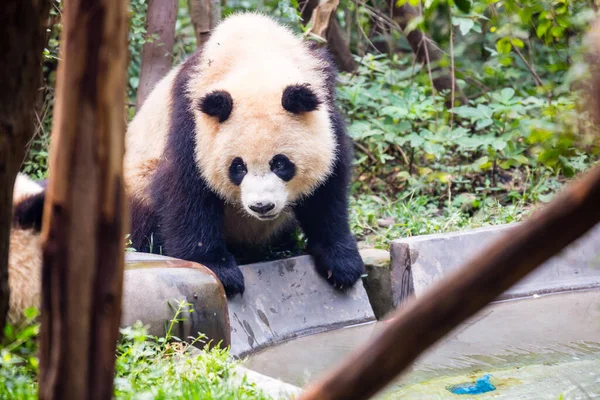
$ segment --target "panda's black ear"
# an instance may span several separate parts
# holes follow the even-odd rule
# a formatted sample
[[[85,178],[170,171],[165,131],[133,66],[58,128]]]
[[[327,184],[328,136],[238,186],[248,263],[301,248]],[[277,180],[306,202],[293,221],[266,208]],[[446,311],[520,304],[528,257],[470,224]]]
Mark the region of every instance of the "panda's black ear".
[[[28,229],[32,228],[36,231],[40,231],[42,223],[45,195],[45,191],[39,193],[24,199],[14,206],[13,215],[13,224],[23,229]]]
[[[295,114],[299,114],[316,110],[321,103],[321,102],[311,88],[309,84],[297,84],[288,86],[284,89],[282,97],[282,105],[284,109]]]
[[[199,106],[200,110],[206,114],[218,118],[219,122],[223,122],[227,120],[232,112],[233,104],[233,100],[230,94],[225,91],[213,91],[200,99]]]

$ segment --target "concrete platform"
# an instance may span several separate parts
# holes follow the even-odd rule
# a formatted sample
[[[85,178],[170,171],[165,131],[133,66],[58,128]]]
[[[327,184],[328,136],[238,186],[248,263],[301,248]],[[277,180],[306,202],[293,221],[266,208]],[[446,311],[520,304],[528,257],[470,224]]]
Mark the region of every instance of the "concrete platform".
[[[168,257],[136,252],[126,254],[126,270],[125,274],[122,325],[130,325],[139,320],[150,327],[151,335],[164,335],[166,323],[173,318],[174,310],[168,303],[175,304],[175,300],[185,300],[193,304],[194,313],[182,315],[187,320],[178,324],[177,337],[196,336],[200,331],[211,339],[231,346],[231,354],[241,357],[265,347],[301,336],[374,320],[374,314],[361,280],[350,290],[341,292],[333,288],[317,274],[311,256],[302,256],[281,260],[240,266],[245,277],[246,289],[243,297],[237,296],[227,302],[222,287],[213,273],[201,265]]]
[[[156,336],[164,336],[168,322],[174,317],[178,301],[184,300],[192,305],[193,312],[180,315],[186,320],[176,324],[174,335],[182,339],[192,336],[196,338],[200,332],[216,343],[221,342],[223,346],[230,346],[231,340],[227,302],[224,291],[217,277],[207,268],[198,264],[172,258],[149,254],[130,252],[125,254],[125,271],[124,276],[122,326],[128,326],[140,321],[149,327],[149,333]]]
[[[335,290],[315,271],[311,256],[301,256],[287,259],[241,266],[245,279],[246,290],[243,297],[237,296],[229,302],[229,312],[231,323],[232,354],[242,357],[265,347],[301,336],[374,320],[374,315],[368,297],[360,280],[350,291],[342,292]]]
[[[492,242],[509,234],[515,224],[463,231],[457,233],[426,235],[396,240],[391,244],[393,300],[394,308],[412,294],[419,296],[433,284],[450,272],[460,267]],[[531,274],[501,295],[498,300],[526,297],[548,293],[596,288],[600,288],[600,224],[566,250],[548,261]]]

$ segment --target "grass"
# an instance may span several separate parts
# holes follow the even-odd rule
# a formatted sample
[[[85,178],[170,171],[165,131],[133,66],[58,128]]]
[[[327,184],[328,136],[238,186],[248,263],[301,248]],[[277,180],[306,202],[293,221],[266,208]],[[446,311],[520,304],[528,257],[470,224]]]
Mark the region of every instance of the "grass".
[[[548,202],[561,188],[566,181],[562,178],[539,172],[537,178],[524,182],[520,182],[518,187],[504,188],[500,191],[474,189],[454,194],[449,186],[442,196],[440,189],[418,179],[412,179],[403,190],[394,195],[372,192],[355,193],[350,200],[350,219],[351,229],[364,246],[388,249],[391,240],[413,236],[456,231],[466,229],[518,222],[524,219],[536,208]]]
[[[352,199],[351,204],[351,228],[365,246],[388,249],[390,241],[405,237],[454,231],[470,228],[475,228],[521,221],[531,210],[530,206],[520,203],[504,206],[499,203],[495,198],[490,198],[475,211],[453,206],[441,208],[427,196],[408,193],[403,193],[393,200],[385,196],[367,195],[362,195]]]
[[[234,379],[237,363],[233,361],[228,351],[217,346],[210,349],[206,345],[198,355],[189,355],[192,343],[205,340],[201,334],[190,343],[185,342],[171,334],[174,325],[181,320],[179,316],[183,310],[189,308],[190,304],[179,301],[175,316],[169,323],[166,336],[162,338],[149,335],[146,328],[139,323],[133,326],[121,329],[121,339],[117,347],[115,368],[114,399],[140,400],[145,399],[199,399],[240,400],[247,399],[266,400],[271,399],[252,383],[243,378],[239,380]],[[5,330],[5,341],[0,346],[0,399],[11,400],[22,400],[37,399],[38,352],[37,339],[39,325],[35,320],[37,313],[31,309],[28,313],[29,320],[20,330],[8,325]]]

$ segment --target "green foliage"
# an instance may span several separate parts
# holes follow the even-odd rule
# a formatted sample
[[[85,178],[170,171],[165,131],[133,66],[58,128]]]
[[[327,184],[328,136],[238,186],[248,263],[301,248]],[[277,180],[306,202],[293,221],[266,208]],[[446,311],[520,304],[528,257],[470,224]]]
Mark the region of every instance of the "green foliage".
[[[129,32],[128,39],[130,60],[128,68],[128,78],[127,95],[130,104],[134,104],[139,83],[139,78],[141,70],[141,55],[143,46],[147,41],[156,39],[147,37],[146,26],[146,14],[148,5],[146,0],[131,0],[129,4],[130,13]]]
[[[366,53],[364,43],[370,39],[360,35],[352,44],[358,55],[359,69],[354,73],[344,75],[338,93],[343,108],[350,121],[349,130],[356,143],[356,162],[358,178],[354,186],[355,199],[353,210],[355,216],[354,231],[368,240],[374,239],[383,243],[393,237],[473,226],[475,214],[488,213],[492,223],[505,221],[500,208],[518,206],[525,210],[535,202],[547,199],[567,179],[584,171],[597,161],[600,148],[596,127],[591,126],[582,106],[586,67],[581,55],[582,36],[594,14],[587,1],[518,1],[476,0],[470,1],[428,0],[420,3],[424,14],[408,23],[407,32],[419,28],[435,40],[443,55],[431,73],[406,55]],[[455,106],[448,110],[451,97],[450,90],[440,92],[432,88],[432,80],[449,73],[452,63],[456,77]],[[416,225],[407,222],[393,225],[388,231],[377,226],[375,220],[394,213],[402,220],[408,209]],[[362,7],[370,13],[384,4],[371,1]],[[360,20],[362,33],[371,30],[372,19]],[[369,199],[373,195],[379,198],[389,198],[376,207]],[[419,1],[397,0],[396,5],[418,5]],[[410,200],[406,209],[390,206]],[[401,43],[406,39],[396,36],[392,25],[390,35]],[[346,14],[362,13],[360,8],[347,10]],[[392,50],[409,48],[401,44],[392,46]],[[466,202],[457,209],[455,201]]]
[[[37,336],[39,332],[39,323],[35,322],[38,312],[34,309],[30,309],[25,312],[27,318],[22,327],[16,327],[9,324],[5,326],[3,342],[0,345],[0,398],[8,400],[32,400],[37,399],[37,388],[35,383],[39,369],[39,362],[37,356]]]
[[[150,336],[141,324],[122,329],[122,339],[117,349],[115,388],[115,398],[120,399],[143,399],[147,398],[158,399],[254,399],[265,400],[270,399],[254,385],[248,382],[244,377],[240,383],[234,383],[234,368],[237,364],[232,361],[227,350],[216,347],[209,349],[207,345],[198,355],[190,355],[191,346],[198,341],[204,341],[205,337],[201,335],[189,343],[171,334],[177,324],[183,320],[181,316],[184,312],[192,312],[191,304],[179,300],[175,306],[175,316],[168,324],[166,336],[161,338]]]
[[[337,11],[338,22],[350,40],[351,50],[357,54],[358,70],[341,76],[338,88],[340,103],[349,121],[349,130],[356,143],[355,207],[368,207],[364,195],[384,196],[391,204],[401,199],[428,198],[427,208],[452,218],[447,201],[461,199],[470,204],[462,218],[470,218],[491,204],[502,206],[517,204],[524,208],[551,195],[565,180],[578,174],[597,161],[600,150],[599,136],[582,109],[581,99],[587,72],[581,53],[581,38],[594,14],[588,1],[496,0],[397,0],[396,5],[410,4],[421,8],[423,13],[408,24],[407,31],[421,28],[439,47],[443,55],[431,72],[415,62],[403,33],[386,19],[388,3],[376,0],[360,3],[343,0]],[[55,17],[45,52],[45,95],[39,116],[39,128],[23,168],[26,173],[42,179],[46,173],[60,24],[61,2],[57,1],[52,12]],[[131,0],[130,8],[128,104],[135,104],[143,43],[157,39],[148,36],[145,28],[147,0]],[[238,11],[258,11],[274,16],[298,31],[302,31],[297,0],[227,0],[222,7],[223,17]],[[195,39],[186,0],[179,0],[173,63],[179,63],[195,50]],[[451,92],[432,89],[432,80],[449,74],[452,64],[456,78],[455,105],[449,110]],[[374,44],[389,44],[388,54],[379,53]],[[374,20],[386,25],[385,32],[375,31]],[[433,229],[402,230],[396,225],[395,230],[404,234]],[[392,208],[383,205],[381,211],[370,215],[390,213]],[[355,224],[356,232],[362,235],[369,231]],[[458,225],[439,223],[439,227],[466,226],[467,222]],[[129,118],[133,116],[134,108],[129,106]]]
[[[266,400],[271,399],[244,377],[235,380],[237,363],[233,361],[227,350],[216,346],[211,349],[207,345],[201,350],[193,350],[195,344],[204,342],[205,338],[202,334],[187,343],[172,334],[177,324],[183,321],[182,314],[193,311],[190,304],[184,301],[177,301],[172,307],[176,313],[167,325],[166,337],[157,337],[149,335],[146,328],[138,322],[133,326],[121,329],[121,339],[117,345],[114,386],[115,399],[199,399],[243,400],[248,399]],[[27,322],[21,327],[6,326],[4,343],[0,344],[0,399],[17,400],[37,399],[38,351],[37,336],[39,332],[39,323],[35,322],[37,315],[36,310],[27,310]]]

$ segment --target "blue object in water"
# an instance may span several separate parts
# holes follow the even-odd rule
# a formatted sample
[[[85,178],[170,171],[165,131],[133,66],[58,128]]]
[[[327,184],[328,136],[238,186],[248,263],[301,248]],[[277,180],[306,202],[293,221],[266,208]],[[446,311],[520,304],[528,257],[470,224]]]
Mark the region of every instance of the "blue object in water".
[[[447,388],[451,393],[459,395],[472,395],[481,394],[492,391],[497,390],[494,386],[490,381],[490,375],[486,375],[481,378],[477,379],[475,383],[471,382],[454,385]]]

